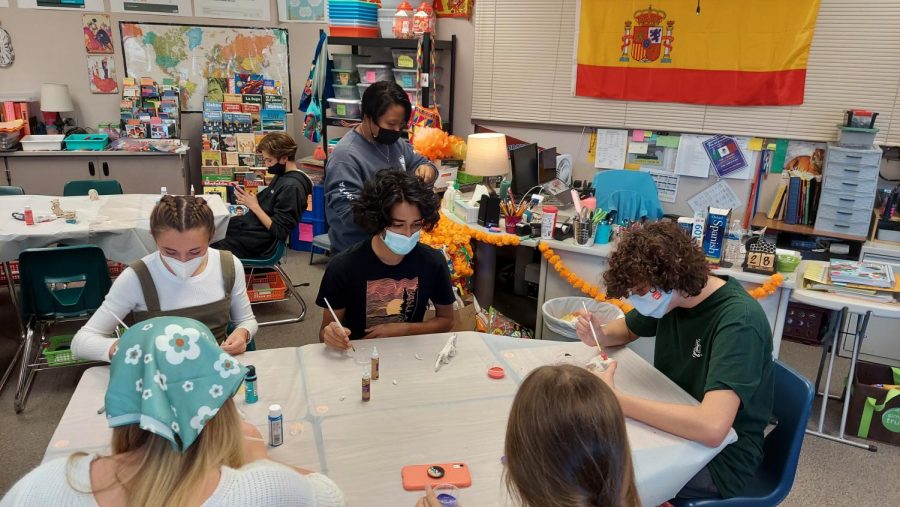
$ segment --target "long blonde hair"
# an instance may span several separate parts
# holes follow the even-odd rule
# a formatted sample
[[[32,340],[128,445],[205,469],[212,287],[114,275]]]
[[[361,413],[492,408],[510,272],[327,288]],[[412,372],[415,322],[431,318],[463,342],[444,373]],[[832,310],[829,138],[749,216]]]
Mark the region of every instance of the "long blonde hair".
[[[223,465],[239,469],[243,464],[243,435],[239,415],[233,400],[229,398],[214,417],[209,420],[194,443],[183,453],[174,448],[169,440],[145,430],[135,424],[113,428],[112,447],[113,456],[128,452],[134,452],[142,456],[135,472],[129,477],[119,477],[109,486],[91,493],[120,486],[126,490],[127,506],[144,507],[185,507],[195,494],[209,472],[218,469]],[[72,458],[85,455],[83,453],[75,453]],[[70,470],[73,464],[70,458]]]
[[[631,456],[622,410],[612,390],[600,379],[583,368],[572,365],[556,365],[537,368],[524,380],[517,393],[510,411],[505,442],[506,468],[504,474],[507,488],[518,504],[528,507],[638,507],[640,503],[635,486]]]

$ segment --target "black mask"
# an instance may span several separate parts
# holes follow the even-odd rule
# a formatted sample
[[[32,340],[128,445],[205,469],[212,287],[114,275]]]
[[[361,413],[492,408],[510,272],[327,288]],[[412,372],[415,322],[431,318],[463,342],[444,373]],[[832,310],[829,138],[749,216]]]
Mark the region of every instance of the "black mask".
[[[401,132],[398,130],[390,130],[379,126],[379,130],[378,134],[373,136],[375,141],[380,144],[387,145],[392,145],[398,141],[401,136]]]
[[[283,175],[286,170],[286,165],[282,163],[277,163],[267,167],[267,172],[274,175],[279,176]]]

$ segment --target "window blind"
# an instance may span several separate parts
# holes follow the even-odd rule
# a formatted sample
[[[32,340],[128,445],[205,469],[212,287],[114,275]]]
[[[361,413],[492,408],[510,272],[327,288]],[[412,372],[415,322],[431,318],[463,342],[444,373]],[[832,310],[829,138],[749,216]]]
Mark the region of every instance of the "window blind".
[[[574,0],[477,0],[475,7],[475,42],[472,119],[486,121],[510,121],[540,124],[654,129],[683,132],[718,133],[826,141],[837,139],[836,125],[841,123],[845,109],[862,108],[879,112],[877,142],[889,145],[900,145],[900,3],[895,0],[822,0],[808,62],[804,104],[796,106],[731,107],[631,101],[620,101],[575,97],[573,91],[578,2]]]

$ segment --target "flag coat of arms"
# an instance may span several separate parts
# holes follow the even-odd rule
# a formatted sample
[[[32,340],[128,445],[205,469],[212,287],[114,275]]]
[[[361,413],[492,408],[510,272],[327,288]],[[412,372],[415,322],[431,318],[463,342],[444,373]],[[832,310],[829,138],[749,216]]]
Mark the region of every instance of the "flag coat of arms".
[[[672,102],[715,105],[797,105],[803,103],[807,62],[820,0],[719,0],[702,2],[700,12],[695,0],[658,0],[654,4],[643,0],[579,0],[576,46],[575,95],[609,99]]]

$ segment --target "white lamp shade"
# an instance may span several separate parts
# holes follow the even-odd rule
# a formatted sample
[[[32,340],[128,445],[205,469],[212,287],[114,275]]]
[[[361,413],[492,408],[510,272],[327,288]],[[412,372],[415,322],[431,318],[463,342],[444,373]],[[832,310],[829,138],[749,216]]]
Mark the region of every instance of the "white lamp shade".
[[[45,84],[41,84],[40,110],[44,112],[69,112],[75,110],[69,93],[68,85],[62,84]]]
[[[474,176],[498,176],[505,175],[510,172],[510,165],[505,134],[499,133],[481,133],[469,135],[467,139],[467,149],[465,163],[465,173]]]

